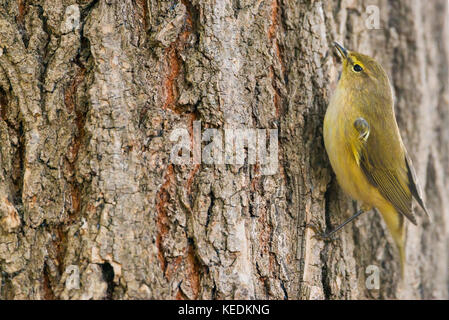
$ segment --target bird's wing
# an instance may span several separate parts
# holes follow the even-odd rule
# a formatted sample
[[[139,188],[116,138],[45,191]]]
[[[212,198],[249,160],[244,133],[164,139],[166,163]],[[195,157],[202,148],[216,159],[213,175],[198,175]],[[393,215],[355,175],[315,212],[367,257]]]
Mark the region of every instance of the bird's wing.
[[[382,196],[392,203],[396,210],[409,219],[413,224],[417,224],[415,216],[412,211],[412,194],[410,186],[409,170],[406,163],[406,159],[396,159],[396,165],[392,165],[391,161],[387,161],[386,159],[392,160],[389,156],[393,150],[389,149],[386,143],[382,143],[375,131],[371,130],[369,124],[362,118],[358,118],[354,123],[354,127],[358,133],[357,137],[358,141],[354,142],[357,146],[353,151],[357,152],[356,159],[369,182],[376,187],[377,187]]]
[[[404,147],[406,163],[408,172],[409,184],[410,190],[412,194],[424,211],[427,215],[429,218],[430,216],[427,209],[425,204],[422,198],[422,193],[419,184],[418,185],[416,174],[411,160],[405,148]]]

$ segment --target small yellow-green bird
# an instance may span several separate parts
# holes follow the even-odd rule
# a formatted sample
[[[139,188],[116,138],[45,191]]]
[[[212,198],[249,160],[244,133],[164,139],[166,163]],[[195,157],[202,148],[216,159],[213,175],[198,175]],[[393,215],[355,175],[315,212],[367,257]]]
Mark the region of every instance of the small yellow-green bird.
[[[399,250],[402,273],[405,265],[405,239],[404,216],[416,225],[416,218],[412,211],[412,195],[427,214],[427,210],[422,198],[411,161],[403,144],[395,117],[392,92],[389,80],[382,66],[369,56],[347,50],[336,42],[335,44],[343,63],[343,69],[336,90],[331,99],[325,116],[323,132],[325,147],[331,164],[341,188],[354,199],[363,202],[360,211],[326,236],[338,230],[361,214],[375,207],[379,210]]]

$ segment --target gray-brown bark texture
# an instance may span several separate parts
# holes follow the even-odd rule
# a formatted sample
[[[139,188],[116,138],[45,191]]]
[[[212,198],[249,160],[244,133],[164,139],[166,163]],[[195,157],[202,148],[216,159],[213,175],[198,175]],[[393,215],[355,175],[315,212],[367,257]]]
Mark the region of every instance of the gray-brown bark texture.
[[[449,44],[447,1],[426,1],[174,0],[0,0],[0,283],[0,299],[255,299],[448,298],[449,281],[448,231],[449,225],[449,97],[448,78]],[[378,212],[367,213],[327,243],[313,237],[314,231],[303,226],[308,222],[329,230],[352,214],[357,207],[338,187],[327,159],[322,140],[322,120],[341,68],[331,46],[336,39],[349,48],[376,57],[388,71],[395,95],[397,120],[406,146],[413,161],[434,221],[430,223],[418,207],[419,226],[407,225],[407,269],[401,283],[397,251]],[[259,165],[172,164],[169,157],[174,144],[169,138],[174,129],[185,128],[192,134],[194,121],[201,121],[201,128],[244,128],[279,129],[279,167],[275,175],[264,175]],[[369,264],[379,267],[380,289],[368,289],[365,284]],[[380,23],[377,29],[366,28],[368,4],[379,7]]]

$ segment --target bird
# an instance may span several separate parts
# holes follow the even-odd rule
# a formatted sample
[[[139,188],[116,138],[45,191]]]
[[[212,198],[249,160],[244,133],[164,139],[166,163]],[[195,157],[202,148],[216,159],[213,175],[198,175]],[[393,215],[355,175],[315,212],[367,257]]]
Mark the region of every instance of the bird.
[[[361,208],[354,215],[332,231],[321,236],[328,237],[362,214],[375,208],[380,212],[399,251],[402,276],[405,263],[405,218],[415,225],[417,221],[412,209],[412,198],[415,198],[426,214],[428,214],[411,160],[403,143],[395,116],[393,95],[389,79],[384,69],[375,59],[363,54],[347,50],[338,43],[333,42],[342,61],[342,71],[336,88],[331,98],[324,118],[323,129],[324,144],[333,171],[342,190],[353,199],[362,203]]]

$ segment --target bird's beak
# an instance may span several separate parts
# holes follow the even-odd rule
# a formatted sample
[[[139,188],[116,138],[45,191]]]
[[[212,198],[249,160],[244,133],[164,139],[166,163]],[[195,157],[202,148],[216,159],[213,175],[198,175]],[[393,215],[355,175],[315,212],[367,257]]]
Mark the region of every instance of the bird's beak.
[[[348,56],[348,51],[342,46],[340,44],[336,42],[334,42],[334,45],[338,51],[342,60],[345,60]]]

